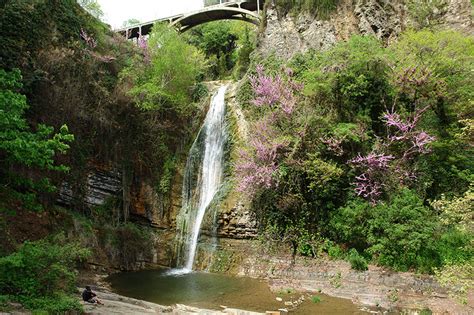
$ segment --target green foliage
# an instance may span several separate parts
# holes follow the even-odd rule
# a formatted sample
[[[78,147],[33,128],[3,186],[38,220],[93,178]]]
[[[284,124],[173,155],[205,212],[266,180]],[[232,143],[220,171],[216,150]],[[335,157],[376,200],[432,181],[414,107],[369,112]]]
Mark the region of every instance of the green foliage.
[[[69,46],[74,40],[78,40],[81,28],[89,30],[94,34],[100,30],[105,30],[105,26],[84,11],[75,0],[60,1],[60,2],[37,0],[19,0],[15,1],[8,1],[0,6],[0,38],[2,38],[2,48],[0,52],[0,68],[8,69],[19,68],[23,70],[28,69],[32,70],[39,55],[35,52],[59,45]],[[28,77],[28,80],[36,80],[43,75],[40,71]],[[13,37],[11,30],[16,30]]]
[[[286,14],[290,12],[295,15],[302,11],[308,12],[322,19],[326,19],[337,7],[339,0],[277,0],[276,5],[279,10],[281,14]]]
[[[375,256],[377,261],[383,265],[391,266],[398,270],[407,270],[412,267],[424,269],[424,271],[429,271],[431,267],[428,262],[434,257],[433,237],[436,230],[436,222],[430,210],[423,205],[423,201],[415,194],[411,191],[405,190],[398,195],[388,204],[382,204],[377,206],[372,209],[367,234],[367,240],[370,246],[367,251]],[[437,264],[434,260],[432,263]]]
[[[162,193],[166,193],[170,191],[172,182],[172,178],[175,171],[175,163],[176,163],[174,159],[168,159],[170,160],[166,160],[163,166],[163,173],[161,176],[160,181],[158,187],[158,191]]]
[[[78,3],[88,12],[95,17],[95,18],[100,19],[103,17],[104,13],[102,10],[100,4],[96,1],[98,0],[77,0]]]
[[[335,163],[327,162],[319,158],[315,155],[310,154],[309,159],[305,161],[305,166],[307,177],[308,183],[308,189],[313,192],[321,196],[329,197],[335,194],[338,189],[339,189],[341,176],[343,175],[343,170],[336,165]]]
[[[248,67],[250,60],[250,53],[255,49],[255,35],[247,23],[236,21],[215,21],[192,28],[186,35],[188,42],[200,49],[207,56],[207,77],[214,79],[225,77],[236,65],[236,75],[242,76]]]
[[[206,85],[201,82],[198,82],[194,87],[192,93],[192,97],[193,101],[197,102],[201,100],[206,96],[207,96],[209,92],[207,87],[206,86]]]
[[[55,189],[46,177],[35,181],[27,177],[12,173],[13,167],[26,167],[30,169],[36,168],[42,170],[67,171],[67,167],[63,165],[56,165],[54,159],[58,153],[64,154],[69,148],[68,142],[74,141],[74,136],[70,134],[66,125],[61,126],[59,133],[53,134],[54,128],[42,124],[36,125],[36,130],[32,131],[24,115],[29,108],[25,96],[18,93],[22,86],[20,73],[17,69],[10,72],[0,69],[0,155],[4,156],[0,163],[1,184],[8,188],[8,193],[14,198],[21,201],[26,208],[33,210],[40,210],[41,206],[36,202],[36,191],[51,192]]]
[[[37,126],[36,132],[32,132],[25,118],[25,112],[28,108],[25,96],[18,93],[21,86],[21,76],[18,70],[10,72],[0,69],[0,151],[7,155],[7,159],[8,163],[17,163],[31,167],[35,166],[43,169],[64,171],[68,169],[64,166],[56,166],[53,159],[56,153],[65,153],[69,147],[67,143],[74,139],[73,135],[69,134],[67,126],[63,125],[60,129],[60,133],[52,135],[53,128],[41,124]]]
[[[356,249],[351,249],[348,254],[347,259],[350,263],[351,264],[351,268],[355,270],[364,271],[368,269],[367,262],[365,258],[361,255],[360,255]]]
[[[173,111],[181,115],[191,114],[190,111],[192,109],[191,94],[192,87],[196,82],[204,67],[204,58],[200,52],[193,46],[189,44],[173,29],[161,24],[156,24],[148,40],[148,51],[144,53],[149,55],[149,61],[139,58],[133,62],[131,66],[124,70],[122,76],[126,79],[130,79],[133,85],[129,92],[139,108],[147,110],[168,111]]]
[[[334,240],[341,243],[347,244],[351,247],[361,250],[365,250],[368,246],[366,237],[368,229],[368,221],[372,210],[368,203],[360,199],[354,199],[348,201],[345,206],[338,209],[331,219],[331,233]]]
[[[311,299],[312,302],[316,304],[321,302],[322,301],[320,297],[318,296],[312,296]]]
[[[451,229],[444,232],[432,211],[423,204],[421,199],[412,191],[404,190],[387,203],[379,204],[373,207],[364,201],[358,200],[351,201],[344,207],[340,208],[331,220],[331,225],[334,236],[337,240],[357,249],[371,254],[374,260],[380,264],[392,267],[398,270],[406,270],[414,268],[424,272],[430,272],[432,268],[449,263],[459,263],[471,259],[473,252],[469,249],[469,245],[472,240],[472,235]],[[351,261],[351,253],[349,253],[349,261]]]
[[[338,114],[339,122],[357,122],[362,116],[364,120],[372,121],[372,125],[377,131],[381,129],[380,122],[380,116],[384,109],[383,104],[387,104],[391,98],[391,88],[389,82],[389,65],[386,53],[381,43],[376,38],[365,36],[352,36],[348,42],[338,44],[331,50],[321,53],[311,53],[306,57],[299,56],[298,66],[302,70],[297,70],[297,74],[305,85],[304,93],[314,101],[318,107],[323,107],[326,112],[330,109]]]
[[[470,70],[474,64],[474,38],[452,30],[436,31],[423,30],[418,32],[413,31],[409,31],[403,34],[398,42],[389,48],[393,52],[395,59],[404,61],[397,64],[397,68],[418,66],[433,72],[432,78],[441,85],[446,86],[441,91],[440,99],[435,101],[441,102],[437,106],[438,115],[443,111],[449,123],[455,118],[467,117],[473,113],[472,100],[474,96],[474,90],[471,88],[474,83],[474,74]]]
[[[250,28],[246,25],[243,32],[243,35],[240,36],[238,44],[240,47],[238,53],[237,61],[234,74],[237,79],[241,79],[248,69],[250,65],[250,54],[254,51],[256,43],[256,39],[253,31],[252,34]]]
[[[342,259],[345,257],[345,253],[344,252],[340,246],[331,241],[326,241],[326,243],[324,247],[327,252],[328,256],[332,259]]]
[[[33,310],[57,313],[73,310],[81,310],[80,304],[74,296],[76,273],[74,268],[77,261],[83,260],[89,256],[90,252],[77,244],[67,242],[62,234],[48,240],[42,240],[34,242],[26,242],[13,254],[0,258],[0,291],[16,301]]]
[[[474,210],[472,206],[474,203],[474,186],[472,183],[469,188],[462,197],[456,197],[451,200],[447,199],[443,194],[440,199],[433,201],[431,205],[440,215],[440,219],[443,225],[449,227],[454,226],[461,231],[468,232],[474,232],[474,223],[472,219],[474,216]]]
[[[468,291],[474,287],[474,259],[472,259],[460,264],[448,264],[442,268],[435,270],[435,274],[437,279],[443,286],[449,290],[450,294],[458,299],[462,304],[467,304],[467,297]]]

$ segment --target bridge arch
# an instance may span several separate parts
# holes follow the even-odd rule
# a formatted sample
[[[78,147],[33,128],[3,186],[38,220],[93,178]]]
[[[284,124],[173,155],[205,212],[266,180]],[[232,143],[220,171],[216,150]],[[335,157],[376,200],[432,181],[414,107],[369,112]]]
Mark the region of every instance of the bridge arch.
[[[260,22],[260,18],[259,15],[251,11],[237,7],[218,7],[211,10],[207,10],[199,11],[184,16],[171,22],[171,26],[177,27],[180,32],[184,32],[188,30],[193,27],[206,23],[213,21],[229,19],[230,20],[239,20],[251,23],[258,26]]]
[[[206,7],[198,11],[181,14],[152,21],[114,30],[117,32],[124,35],[127,39],[133,38],[137,38],[141,35],[146,35],[150,33],[153,26],[156,22],[163,22],[168,23],[172,26],[176,27],[180,32],[184,32],[195,26],[203,24],[208,22],[227,19],[232,20],[239,20],[254,24],[259,25],[261,17],[258,13],[263,7],[265,0],[231,0],[220,4]]]

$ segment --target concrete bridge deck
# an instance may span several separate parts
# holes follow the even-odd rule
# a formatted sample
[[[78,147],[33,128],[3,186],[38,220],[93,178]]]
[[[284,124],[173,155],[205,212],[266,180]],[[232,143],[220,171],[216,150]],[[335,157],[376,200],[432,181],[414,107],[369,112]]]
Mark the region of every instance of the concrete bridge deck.
[[[200,10],[176,15],[138,24],[117,29],[115,31],[122,34],[127,38],[138,38],[140,34],[142,35],[146,35],[150,33],[153,26],[156,22],[165,22],[177,27],[180,32],[183,32],[195,26],[212,21],[228,19],[245,21],[257,25],[260,21],[260,17],[259,13],[262,8],[263,10],[264,0],[242,0],[238,1],[230,1],[206,7]]]

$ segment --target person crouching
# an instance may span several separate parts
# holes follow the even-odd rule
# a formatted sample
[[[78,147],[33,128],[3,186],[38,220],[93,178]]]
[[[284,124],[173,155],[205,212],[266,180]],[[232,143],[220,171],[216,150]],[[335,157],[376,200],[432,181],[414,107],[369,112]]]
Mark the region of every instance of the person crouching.
[[[86,286],[84,291],[82,293],[82,297],[83,301],[90,303],[103,305],[103,303],[98,299],[96,294],[92,291],[90,286]]]

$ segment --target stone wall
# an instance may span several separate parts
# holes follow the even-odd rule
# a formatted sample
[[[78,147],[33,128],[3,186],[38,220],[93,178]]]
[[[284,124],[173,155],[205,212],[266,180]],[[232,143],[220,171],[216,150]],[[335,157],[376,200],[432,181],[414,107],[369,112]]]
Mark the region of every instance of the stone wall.
[[[284,16],[279,15],[274,5],[269,5],[266,12],[266,27],[260,35],[258,42],[258,52],[264,55],[274,53],[281,58],[288,59],[296,53],[305,51],[309,49],[324,50],[334,45],[337,41],[346,40],[353,34],[366,34],[373,35],[388,42],[392,41],[404,30],[412,24],[404,0],[341,0],[336,11],[326,20],[318,19],[307,13],[301,13],[293,17],[291,13]],[[447,0],[447,7],[440,17],[440,23],[445,26],[455,28],[473,34],[472,9],[470,0]]]

